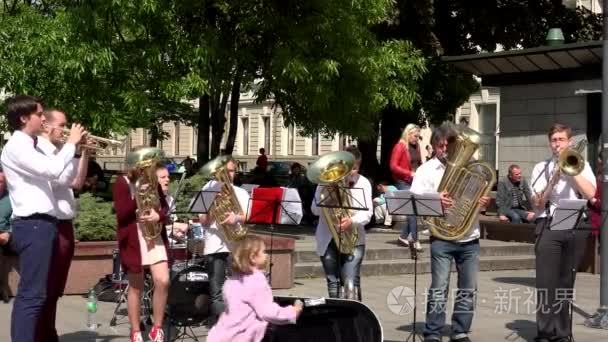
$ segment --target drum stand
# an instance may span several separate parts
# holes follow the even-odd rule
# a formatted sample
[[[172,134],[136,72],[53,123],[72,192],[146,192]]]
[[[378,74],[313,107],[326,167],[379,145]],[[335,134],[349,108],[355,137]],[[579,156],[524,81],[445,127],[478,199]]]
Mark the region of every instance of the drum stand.
[[[169,342],[178,341],[180,338],[182,342],[183,341],[187,338],[188,338],[197,342],[199,342],[199,341],[195,334],[193,328],[192,330],[192,326],[177,326],[176,328],[175,326],[176,332],[176,337],[168,339]]]
[[[147,273],[144,273],[144,287],[142,291],[141,300],[141,304],[142,308],[140,318],[141,316],[140,329],[141,331],[145,331],[144,327],[145,325],[152,326],[151,313],[152,313],[151,306],[151,295],[153,288],[151,285],[151,281]],[[121,308],[123,302],[126,304],[129,286],[128,284],[122,289],[118,298],[116,306],[112,317],[109,324],[112,328],[117,325],[117,321],[118,313]]]

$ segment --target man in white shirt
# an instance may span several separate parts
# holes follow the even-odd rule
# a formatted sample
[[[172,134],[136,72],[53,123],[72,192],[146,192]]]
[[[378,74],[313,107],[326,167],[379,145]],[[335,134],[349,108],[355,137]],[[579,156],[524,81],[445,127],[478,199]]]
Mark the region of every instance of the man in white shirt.
[[[536,273],[537,305],[537,336],[535,340],[541,342],[555,341],[562,342],[572,340],[572,323],[570,319],[570,302],[573,298],[573,289],[576,271],[584,249],[587,232],[580,232],[576,234],[574,229],[564,230],[550,230],[551,221],[560,199],[578,199],[580,194],[585,199],[593,199],[596,188],[596,180],[592,169],[586,161],[582,172],[575,176],[569,176],[561,172],[554,177],[555,163],[561,152],[572,145],[572,131],[570,127],[559,123],[554,123],[547,134],[552,154],[551,158],[536,164],[532,173],[532,204],[536,212]]]
[[[209,329],[216,323],[219,316],[224,310],[224,305],[222,293],[222,289],[226,276],[226,270],[230,251],[228,242],[222,229],[217,226],[216,218],[223,224],[244,224],[246,220],[246,215],[245,211],[248,206],[250,197],[246,190],[231,184],[241,208],[242,212],[230,212],[224,213],[224,217],[220,218],[211,217],[207,214],[203,214],[199,215],[199,220],[205,231],[204,236],[205,240],[204,253],[206,259],[208,271],[211,302],[211,313],[208,322]],[[232,183],[234,179],[237,165],[235,159],[229,159],[225,166]],[[203,186],[202,191],[220,191],[221,184],[215,180],[212,180]]]
[[[72,161],[66,167],[57,179],[51,181],[52,190],[56,201],[57,233],[48,279],[46,302],[39,320],[36,335],[36,341],[59,342],[58,335],[55,327],[57,304],[59,297],[63,295],[75,247],[73,221],[77,212],[76,203],[72,189],[79,189],[83,186],[87,172],[89,149],[82,149],[82,153],[76,152]],[[43,130],[38,137],[37,148],[47,156],[54,156],[61,150],[64,140],[64,129],[67,124],[66,114],[56,108],[43,111]]]
[[[462,239],[455,241],[442,240],[436,237],[431,236],[431,266],[432,280],[428,295],[424,336],[424,342],[441,341],[442,331],[445,325],[446,317],[449,281],[452,261],[455,262],[458,275],[458,289],[455,293],[450,336],[452,342],[470,342],[468,335],[472,324],[477,286],[477,275],[479,268],[479,223],[477,218],[469,230]],[[431,143],[435,153],[434,157],[419,167],[414,177],[410,191],[419,194],[437,192],[442,178],[445,172],[446,154],[448,143],[455,133],[446,124],[434,129],[431,138]],[[442,207],[448,208],[455,204],[449,194],[443,191],[440,195]],[[485,206],[489,201],[489,197],[482,197],[479,202],[481,206]]]
[[[361,163],[361,154],[358,148],[354,146],[350,146],[344,149],[355,157],[355,162],[351,173],[347,178],[347,185],[356,190],[349,190],[354,201],[366,206],[366,210],[356,210],[353,215],[342,219],[339,227],[333,228],[342,231],[357,229],[359,237],[352,255],[339,253],[337,245],[329,229],[329,225],[322,210],[332,210],[328,208],[323,208],[316,206],[320,201],[321,192],[328,186],[317,186],[311,208],[312,214],[319,216],[315,235],[316,241],[316,250],[321,260],[326,277],[329,298],[338,298],[342,295],[350,296],[349,293],[340,294],[340,284],[344,287],[346,293],[351,283],[358,293],[357,298],[361,301],[360,271],[365,252],[365,225],[370,221],[373,214],[372,191],[370,182],[363,176],[358,173]]]
[[[50,181],[58,179],[68,164],[72,162],[77,144],[86,133],[80,125],[73,125],[65,145],[56,155],[46,156],[36,147],[38,134],[42,131],[42,105],[40,100],[29,96],[17,95],[6,100],[7,122],[14,132],[3,149],[0,159],[7,178],[10,199],[14,217],[11,247],[19,255],[20,278],[17,295],[14,302],[11,323],[12,342],[33,342],[37,323],[46,298],[47,281],[54,244],[57,232],[57,213],[55,200]]]

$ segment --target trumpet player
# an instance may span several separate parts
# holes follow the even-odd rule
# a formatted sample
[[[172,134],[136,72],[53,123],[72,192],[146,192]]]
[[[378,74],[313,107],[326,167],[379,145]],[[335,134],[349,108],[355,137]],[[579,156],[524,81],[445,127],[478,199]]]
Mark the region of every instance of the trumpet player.
[[[87,170],[88,158],[88,150],[78,146],[72,162],[68,163],[58,179],[51,181],[52,193],[54,197],[57,222],[57,236],[55,240],[47,284],[47,296],[36,330],[36,341],[58,341],[58,335],[55,327],[57,304],[59,297],[63,295],[74,251],[74,231],[72,221],[76,215],[76,206],[73,189],[77,190],[82,187]],[[64,130],[67,123],[65,113],[55,108],[42,112],[43,129],[38,138],[37,148],[43,153],[48,156],[56,155],[63,146],[64,138]]]
[[[57,230],[57,210],[51,182],[58,179],[68,165],[73,162],[76,146],[86,133],[79,124],[72,125],[69,136],[61,149],[54,155],[44,155],[37,147],[37,136],[42,132],[42,100],[31,96],[17,95],[6,100],[6,115],[8,124],[13,133],[2,151],[1,162],[6,175],[13,214],[11,247],[19,257],[20,279],[11,317],[11,341],[28,342],[34,341],[36,329],[47,295],[47,281]]]
[[[572,329],[570,315],[570,297],[565,300],[559,300],[560,293],[572,295],[575,278],[575,269],[578,265],[577,256],[584,246],[576,243],[584,241],[583,236],[575,237],[574,230],[549,230],[550,224],[560,199],[579,199],[579,194],[586,199],[593,198],[596,186],[594,173],[586,161],[578,160],[584,164],[581,172],[575,175],[568,175],[561,171],[558,161],[559,155],[572,145],[572,131],[570,127],[556,122],[550,128],[547,135],[552,155],[549,159],[536,164],[533,170],[531,179],[533,192],[532,201],[536,214],[536,264],[537,316],[537,336],[535,341],[542,342],[557,342],[572,341]]]

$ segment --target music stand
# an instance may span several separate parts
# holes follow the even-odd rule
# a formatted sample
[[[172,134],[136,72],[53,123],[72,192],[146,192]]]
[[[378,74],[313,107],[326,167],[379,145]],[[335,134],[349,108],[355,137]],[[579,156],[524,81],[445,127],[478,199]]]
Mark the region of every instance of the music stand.
[[[173,211],[172,214],[208,214],[215,198],[219,190],[203,190],[199,191],[192,191],[186,192],[186,198],[190,198],[190,200],[185,211]],[[175,323],[172,319],[171,310],[171,305],[167,305],[168,330],[166,335],[170,341],[176,341],[181,338],[183,340],[186,336],[196,341],[198,340],[190,326],[180,324],[176,326],[176,333],[173,339],[171,330]],[[172,265],[169,267],[170,279],[172,279],[174,275],[174,271]],[[171,261],[176,260],[175,259],[172,247],[170,250],[171,256]],[[175,207],[177,202],[177,197],[175,197],[172,207]],[[186,267],[189,267],[190,260],[186,258]],[[174,226],[172,222],[171,226],[172,236],[174,227]],[[175,242],[171,240],[171,248]],[[195,262],[193,253],[192,263]],[[186,241],[186,250],[188,250],[188,246]]]
[[[270,233],[270,244],[269,248],[270,252],[269,269],[269,283],[272,287],[272,272],[273,264],[272,260],[273,252],[273,243],[274,231],[276,226],[299,225],[302,218],[302,213],[298,214],[292,210],[299,205],[302,212],[302,202],[296,189],[293,189],[293,195],[298,199],[287,199],[283,198],[284,192],[288,189],[284,188],[256,188],[252,190],[252,195],[249,200],[248,208],[249,214],[246,223],[260,225],[268,226]],[[279,193],[277,189],[284,190]],[[280,216],[278,214],[285,214]]]
[[[351,210],[368,210],[365,193],[363,188],[347,187],[328,184],[318,184],[319,191],[318,194],[328,194],[327,197],[319,199],[316,194],[314,199],[316,206],[320,208],[327,208]],[[338,293],[339,299],[344,294],[341,293],[343,285],[342,276],[341,254],[340,249],[344,232],[338,230],[337,253],[337,264],[339,275]],[[359,284],[358,300],[362,298]],[[356,198],[363,198],[363,204]],[[346,206],[347,201],[350,202],[350,206]],[[342,221],[342,215],[337,220]],[[358,227],[352,227],[349,229],[358,229]],[[355,196],[358,192],[361,196]]]
[[[444,213],[438,193],[433,193],[416,195],[408,190],[398,190],[384,194],[387,207],[387,215],[396,215],[405,216],[412,215],[417,217],[421,216],[428,217],[443,217]],[[423,341],[423,337],[418,334],[416,328],[417,294],[417,266],[418,258],[416,250],[411,243],[410,248],[411,257],[414,261],[414,301],[412,331],[405,341],[407,342],[412,338],[414,342],[417,339]]]
[[[565,199],[561,199],[558,204],[558,206],[553,213],[551,222],[549,228],[551,230],[558,231],[571,230],[573,237],[573,245],[571,255],[570,254],[572,268],[571,269],[571,276],[574,282],[577,270],[576,246],[577,244],[576,235],[577,227],[583,214],[583,210],[587,200],[575,199],[571,200]],[[570,330],[572,330],[573,322],[573,293],[571,297],[568,298],[569,310],[569,320]],[[570,284],[570,288],[573,289],[574,283]]]

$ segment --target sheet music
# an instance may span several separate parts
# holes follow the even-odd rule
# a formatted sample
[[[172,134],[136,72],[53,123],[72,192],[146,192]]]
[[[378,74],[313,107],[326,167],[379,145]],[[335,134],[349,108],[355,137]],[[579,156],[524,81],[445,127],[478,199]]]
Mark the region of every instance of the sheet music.
[[[574,229],[576,225],[579,218],[580,211],[586,204],[588,200],[580,199],[560,199],[557,207],[553,215],[550,228],[552,230],[567,230]]]
[[[221,189],[222,183],[218,182],[213,182],[212,184],[200,192],[196,195],[190,200],[189,207],[192,212],[207,213],[213,202],[217,194]]]
[[[441,206],[440,195],[438,192],[432,193],[415,194],[408,190],[398,190],[385,194],[388,212],[394,215],[412,215],[417,214],[418,216],[442,216],[443,210]],[[416,204],[416,209],[417,213],[414,210],[414,204],[412,201],[412,196]]]

